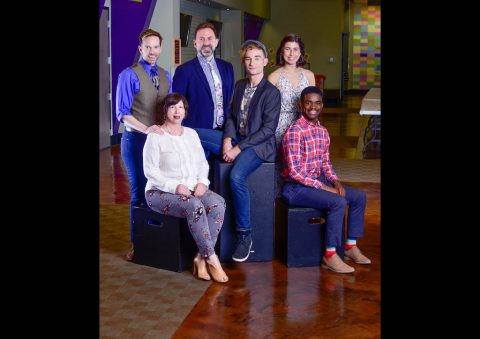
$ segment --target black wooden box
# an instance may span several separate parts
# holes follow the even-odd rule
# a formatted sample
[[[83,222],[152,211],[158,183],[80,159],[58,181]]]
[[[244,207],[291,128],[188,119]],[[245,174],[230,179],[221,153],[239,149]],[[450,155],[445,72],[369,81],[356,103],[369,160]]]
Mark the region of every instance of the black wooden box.
[[[274,163],[263,163],[249,176],[247,180],[250,193],[250,209],[251,213],[252,237],[253,242],[250,255],[246,261],[269,261],[273,259],[274,249]],[[234,164],[216,160],[214,170],[214,191],[220,195],[225,199],[227,205],[224,222],[217,245],[220,261],[225,262],[231,262],[237,239],[235,226],[234,209],[231,194],[229,179],[229,174]]]
[[[314,266],[319,266],[325,250],[325,212],[317,209],[300,207],[289,206],[281,199],[277,199],[275,203],[275,252],[277,257],[289,267]],[[337,253],[343,260],[345,236],[342,231],[342,245],[337,248]],[[345,221],[343,225],[343,231],[345,228]]]
[[[133,208],[134,236],[134,262],[140,264],[177,272],[181,272],[192,267],[193,259],[198,251],[198,249],[189,230],[186,219],[171,216],[163,215],[148,208],[140,207]]]

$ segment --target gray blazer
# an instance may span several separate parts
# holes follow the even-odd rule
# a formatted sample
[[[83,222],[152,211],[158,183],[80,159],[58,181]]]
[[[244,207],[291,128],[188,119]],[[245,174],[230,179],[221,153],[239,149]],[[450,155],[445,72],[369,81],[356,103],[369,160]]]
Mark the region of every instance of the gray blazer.
[[[280,91],[268,81],[265,75],[260,82],[250,102],[246,130],[246,138],[237,145],[242,150],[251,146],[259,158],[266,162],[275,162],[276,154],[275,131],[278,124],[281,106],[281,98]],[[235,86],[232,103],[226,118],[223,137],[236,138],[239,124],[240,112],[240,106],[249,78],[238,80]]]

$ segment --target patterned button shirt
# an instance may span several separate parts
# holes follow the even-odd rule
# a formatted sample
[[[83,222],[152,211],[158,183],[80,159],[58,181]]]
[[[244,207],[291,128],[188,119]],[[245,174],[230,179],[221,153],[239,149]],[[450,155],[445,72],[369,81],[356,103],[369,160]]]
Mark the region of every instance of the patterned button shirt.
[[[316,188],[320,188],[323,184],[318,178],[323,174],[328,181],[332,183],[338,180],[331,163],[329,150],[330,140],[327,129],[317,121],[313,123],[309,121],[302,115],[299,119],[293,122],[287,130],[282,141],[282,145],[284,168],[281,175],[285,181],[298,182],[304,185]]]

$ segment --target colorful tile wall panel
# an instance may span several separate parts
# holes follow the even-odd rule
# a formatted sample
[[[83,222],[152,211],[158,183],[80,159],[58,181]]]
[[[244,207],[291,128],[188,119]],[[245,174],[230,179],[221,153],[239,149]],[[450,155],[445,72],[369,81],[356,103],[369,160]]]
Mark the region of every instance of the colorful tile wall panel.
[[[368,89],[381,86],[380,81],[381,70],[380,65],[381,60],[380,35],[380,6],[368,6],[368,0],[354,0],[352,4],[353,18],[352,49],[352,65],[351,76],[352,80],[351,89]]]

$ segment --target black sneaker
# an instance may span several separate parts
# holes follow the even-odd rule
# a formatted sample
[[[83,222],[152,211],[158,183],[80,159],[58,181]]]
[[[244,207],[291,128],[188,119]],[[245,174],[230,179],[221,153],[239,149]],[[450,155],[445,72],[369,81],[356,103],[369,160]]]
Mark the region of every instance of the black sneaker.
[[[242,262],[248,259],[253,242],[252,239],[251,234],[250,234],[245,237],[239,237],[239,239],[237,243],[236,248],[232,256],[232,259],[237,262]]]

